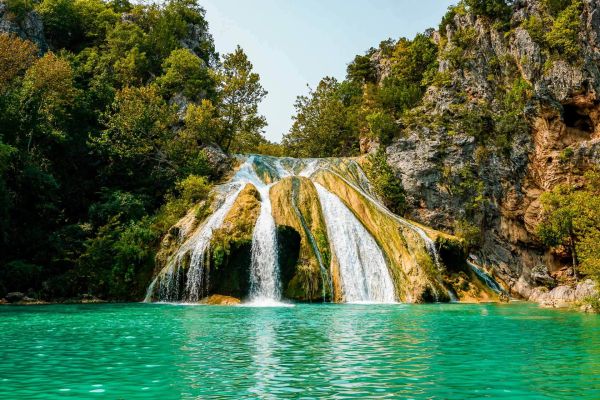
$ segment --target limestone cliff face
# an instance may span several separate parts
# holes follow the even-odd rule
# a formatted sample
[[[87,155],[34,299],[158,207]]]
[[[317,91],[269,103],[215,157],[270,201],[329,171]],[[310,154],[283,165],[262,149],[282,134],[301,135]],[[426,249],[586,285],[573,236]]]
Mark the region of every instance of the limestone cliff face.
[[[492,154],[482,157],[482,151],[473,137],[437,124],[427,123],[405,126],[401,137],[387,147],[388,160],[403,183],[412,209],[412,218],[438,229],[452,231],[454,226],[465,214],[464,198],[454,189],[461,181],[461,176],[452,173],[471,166],[482,185],[481,192],[489,202],[484,212],[480,212],[475,219],[482,231],[481,242],[476,251],[478,259],[492,268],[511,288],[515,294],[529,299],[533,287],[539,283],[530,271],[541,268],[553,272],[562,267],[561,261],[543,249],[536,238],[535,232],[540,216],[540,195],[560,183],[568,182],[576,184],[587,169],[600,163],[600,0],[584,0],[579,37],[582,53],[581,60],[551,59],[522,26],[524,21],[545,12],[539,0],[521,0],[515,4],[508,32],[499,30],[487,18],[477,18],[470,14],[456,15],[447,28],[445,34],[435,33],[434,38],[441,47],[440,54],[452,52],[456,40],[452,39],[461,32],[473,32],[474,40],[464,51],[459,69],[442,56],[439,61],[439,73],[447,75],[450,82],[442,87],[431,86],[416,114],[452,119],[456,105],[485,103],[497,108],[496,89],[519,77],[531,85],[532,94],[525,109],[530,129],[512,136],[507,156]],[[385,71],[386,66],[382,64],[379,70]]]
[[[41,18],[37,12],[33,11],[26,14],[21,18],[20,18],[12,13],[4,2],[0,2],[0,32],[4,32],[16,35],[23,39],[29,40],[36,44],[41,53],[45,52],[48,48],[44,33],[43,24]]]

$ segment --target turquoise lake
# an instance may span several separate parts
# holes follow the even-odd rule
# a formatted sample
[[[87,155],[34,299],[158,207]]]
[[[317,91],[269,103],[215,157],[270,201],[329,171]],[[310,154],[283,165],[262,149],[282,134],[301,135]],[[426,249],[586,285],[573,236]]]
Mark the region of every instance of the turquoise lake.
[[[156,304],[13,306],[0,307],[0,399],[104,398],[109,399],[304,398],[413,398],[464,399],[469,398],[600,399],[600,316],[542,309],[530,304],[518,303],[508,305],[473,305],[451,304],[415,305],[300,305],[278,308],[221,307]]]

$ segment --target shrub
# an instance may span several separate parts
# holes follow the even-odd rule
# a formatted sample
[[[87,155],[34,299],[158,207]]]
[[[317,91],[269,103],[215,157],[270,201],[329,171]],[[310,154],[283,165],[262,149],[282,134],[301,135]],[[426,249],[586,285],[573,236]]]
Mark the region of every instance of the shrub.
[[[574,0],[572,4],[559,13],[557,17],[554,21],[550,30],[546,35],[545,39],[552,52],[557,56],[570,61],[574,59],[579,59],[582,49],[579,39],[579,33],[581,26],[580,16],[582,9],[582,4],[580,0]]]
[[[383,200],[386,207],[396,214],[401,215],[405,213],[407,205],[406,204],[405,192],[400,179],[396,177],[393,170],[387,162],[387,156],[384,150],[379,149],[377,153],[371,154],[368,158],[369,163],[365,170],[376,192]]]

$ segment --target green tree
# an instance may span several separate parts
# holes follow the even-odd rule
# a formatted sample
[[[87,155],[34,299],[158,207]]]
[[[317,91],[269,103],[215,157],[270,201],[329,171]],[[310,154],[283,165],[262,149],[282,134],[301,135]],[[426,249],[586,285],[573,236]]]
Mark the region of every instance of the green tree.
[[[182,134],[182,138],[188,147],[200,143],[210,144],[213,143],[218,143],[222,136],[223,126],[223,121],[219,116],[217,107],[209,100],[202,100],[200,104],[191,104],[187,107],[184,119],[185,123],[185,128]]]
[[[375,68],[374,64],[371,60],[371,53],[366,55],[357,55],[352,62],[348,65],[347,70],[347,78],[350,80],[361,83],[376,83],[377,79],[377,72]]]
[[[111,108],[104,118],[106,124],[106,128],[100,137],[93,141],[117,159],[134,159],[144,162],[156,162],[165,161],[161,150],[165,142],[171,137],[170,125],[175,121],[174,110],[162,99],[154,85],[137,88],[126,88],[118,92]]]
[[[214,97],[214,81],[209,69],[205,62],[188,49],[178,49],[173,51],[163,63],[163,68],[164,74],[157,79],[157,83],[165,95],[170,96],[179,93],[192,100],[200,100],[204,98],[210,98]]]
[[[71,110],[74,105],[78,92],[74,85],[73,72],[69,63],[49,52],[35,62],[27,71],[24,78],[21,99],[21,107],[25,124],[28,128],[27,150],[30,151],[36,137],[43,141],[61,141],[67,137],[66,129]]]
[[[492,18],[496,18],[505,19],[509,17],[511,12],[511,7],[514,1],[510,0],[464,0],[470,11],[477,15],[486,16]]]
[[[233,53],[225,55],[222,69],[219,76],[220,80],[219,95],[220,114],[223,120],[223,131],[217,143],[226,150],[243,151],[248,150],[248,143],[265,141],[261,133],[266,124],[265,118],[258,113],[258,106],[267,93],[260,83],[260,76],[254,72],[252,64],[239,45]]]
[[[73,0],[44,0],[35,8],[42,17],[44,24],[44,29],[46,37],[56,48],[74,48],[77,43],[82,43],[84,36],[83,28],[80,17],[77,10],[76,2]]]
[[[311,91],[309,96],[299,96],[295,102],[296,113],[293,125],[289,133],[284,136],[282,143],[291,155],[303,157],[349,156],[358,154],[359,131],[357,126],[352,119],[351,109],[345,104],[340,92],[341,85],[336,79],[327,77],[321,80],[316,89]]]
[[[549,192],[542,194],[541,199],[543,214],[543,220],[538,227],[538,235],[545,245],[555,248],[564,248],[571,256],[572,264],[575,270],[582,262],[586,273],[596,274],[600,273],[596,268],[600,255],[597,251],[598,247],[591,242],[600,235],[600,173],[593,171],[585,175],[586,182],[584,187],[579,190],[567,185],[559,185]]]
[[[37,48],[33,43],[5,33],[0,33],[0,93],[7,89],[12,80],[21,75],[32,65],[36,58]]]

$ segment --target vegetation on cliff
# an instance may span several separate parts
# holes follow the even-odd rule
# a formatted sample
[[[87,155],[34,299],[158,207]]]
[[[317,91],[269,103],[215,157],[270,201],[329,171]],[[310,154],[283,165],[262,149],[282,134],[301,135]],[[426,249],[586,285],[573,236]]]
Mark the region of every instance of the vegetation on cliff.
[[[556,186],[553,190],[542,195],[543,218],[542,222],[538,227],[538,235],[544,243],[554,249],[560,256],[569,258],[575,270],[591,276],[600,282],[600,172],[596,171],[586,173],[584,184],[580,187],[564,184]]]

